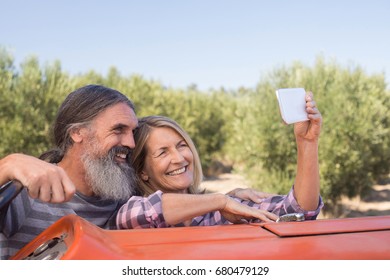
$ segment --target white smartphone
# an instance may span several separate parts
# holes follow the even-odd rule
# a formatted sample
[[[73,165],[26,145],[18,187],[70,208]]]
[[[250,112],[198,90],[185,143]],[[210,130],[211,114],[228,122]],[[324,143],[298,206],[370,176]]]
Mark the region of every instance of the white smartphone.
[[[276,221],[277,222],[285,222],[300,221],[304,221],[305,219],[304,214],[302,213],[289,213],[291,214],[286,214],[279,217]]]
[[[279,105],[280,113],[283,120],[286,124],[290,124],[294,123],[308,120],[306,109],[306,102],[305,98],[306,92],[304,88],[285,88],[276,90],[276,94]]]

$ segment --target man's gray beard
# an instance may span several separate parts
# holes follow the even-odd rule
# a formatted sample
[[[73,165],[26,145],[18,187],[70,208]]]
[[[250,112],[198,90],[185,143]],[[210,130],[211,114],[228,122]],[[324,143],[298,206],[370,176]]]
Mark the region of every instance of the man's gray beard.
[[[134,168],[133,170],[129,163],[119,163],[115,162],[114,158],[117,152],[116,149],[124,149],[126,148],[115,147],[110,150],[108,154],[104,156],[97,157],[96,153],[92,153],[88,151],[81,157],[85,168],[87,183],[91,186],[94,193],[103,199],[107,199],[119,201],[127,201],[132,195],[136,185]]]

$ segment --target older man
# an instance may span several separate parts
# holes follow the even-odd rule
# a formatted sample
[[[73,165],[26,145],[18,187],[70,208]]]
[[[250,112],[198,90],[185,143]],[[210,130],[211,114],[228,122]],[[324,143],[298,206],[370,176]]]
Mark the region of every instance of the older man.
[[[133,131],[137,126],[138,122],[134,110],[134,106],[128,98],[118,91],[98,85],[88,85],[70,93],[61,106],[54,124],[53,135],[56,148],[42,155],[49,163],[30,156],[19,154],[10,155],[0,160],[0,184],[16,179],[20,181],[25,188],[11,203],[0,227],[0,259],[7,259],[41,232],[64,215],[76,214],[103,228],[115,228],[115,215],[119,206],[131,196],[134,187],[133,172],[128,162],[129,151],[134,147]]]

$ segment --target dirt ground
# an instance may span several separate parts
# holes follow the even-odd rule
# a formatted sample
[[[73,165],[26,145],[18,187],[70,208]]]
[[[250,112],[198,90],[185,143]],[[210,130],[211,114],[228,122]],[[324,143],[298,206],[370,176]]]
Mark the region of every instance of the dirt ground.
[[[340,202],[338,214],[320,214],[318,218],[337,218],[356,217],[367,216],[390,215],[390,183],[388,184],[373,186],[372,191],[364,198],[357,197],[352,199],[344,198]],[[240,187],[245,188],[249,186],[249,185],[241,175],[227,173],[226,174],[222,174],[213,179],[207,179],[202,183],[202,187],[211,192],[218,192],[225,193],[235,188]]]

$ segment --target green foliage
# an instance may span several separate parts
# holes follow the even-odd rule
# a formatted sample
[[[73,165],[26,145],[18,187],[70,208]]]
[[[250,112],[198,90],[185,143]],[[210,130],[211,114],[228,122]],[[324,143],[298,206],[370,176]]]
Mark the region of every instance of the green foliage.
[[[49,137],[50,127],[59,106],[67,94],[79,87],[88,84],[102,84],[116,89],[124,93],[134,102],[138,116],[157,114],[172,117],[187,130],[198,148],[205,170],[216,160],[232,163],[236,172],[244,173],[253,182],[253,186],[269,192],[286,193],[294,181],[296,169],[296,146],[292,125],[287,126],[282,123],[274,90],[283,87],[303,87],[313,92],[324,121],[320,142],[320,164],[322,196],[326,199],[336,200],[343,195],[353,196],[364,193],[376,180],[390,173],[390,93],[386,86],[383,75],[368,75],[359,67],[342,67],[335,62],[326,62],[321,56],[312,68],[297,62],[287,67],[279,67],[262,79],[254,89],[242,88],[228,92],[223,89],[201,92],[194,86],[183,89],[167,88],[158,82],[135,75],[124,78],[115,67],[109,69],[106,76],[91,71],[73,77],[62,71],[59,61],[41,67],[36,57],[27,57],[17,70],[12,56],[4,48],[0,49],[0,157],[16,151],[37,156],[51,146]]]
[[[251,179],[253,186],[265,191],[281,193],[285,193],[291,186],[295,177],[296,157],[296,152],[295,141],[293,131],[291,126],[285,126],[282,122],[279,113],[274,87],[266,83],[259,84],[256,90],[249,92],[238,100],[233,119],[231,120],[233,137],[229,137],[229,146],[225,147],[228,153],[234,157],[235,169],[240,173],[244,172],[249,179]]]
[[[241,115],[236,115],[242,135],[232,140],[242,144],[243,154],[240,158],[244,171],[253,181],[255,186],[259,186],[263,189],[281,192],[286,192],[294,182],[296,163],[296,150],[292,127],[281,125],[274,92],[276,88],[289,87],[303,87],[313,92],[324,121],[320,142],[320,159],[321,185],[322,193],[325,198],[334,200],[343,195],[352,197],[366,192],[379,177],[389,174],[390,168],[390,130],[389,126],[390,118],[390,96],[382,75],[367,76],[359,67],[344,69],[335,63],[326,63],[320,57],[313,68],[307,67],[297,63],[287,68],[280,68],[273,72],[268,79],[259,83],[256,92],[252,93],[248,102],[244,103]]]
[[[61,102],[69,91],[71,86],[66,75],[62,73],[60,63],[56,62],[51,65],[48,65],[42,70],[38,62],[37,58],[33,57],[28,58],[21,64],[19,73],[16,72],[13,64],[13,60],[4,52],[0,58],[2,67],[7,66],[2,69],[0,81],[2,82],[0,96],[1,100],[0,121],[0,130],[1,134],[0,145],[0,154],[2,155],[14,152],[19,152],[37,155],[46,150],[50,144],[48,138],[51,123]]]

